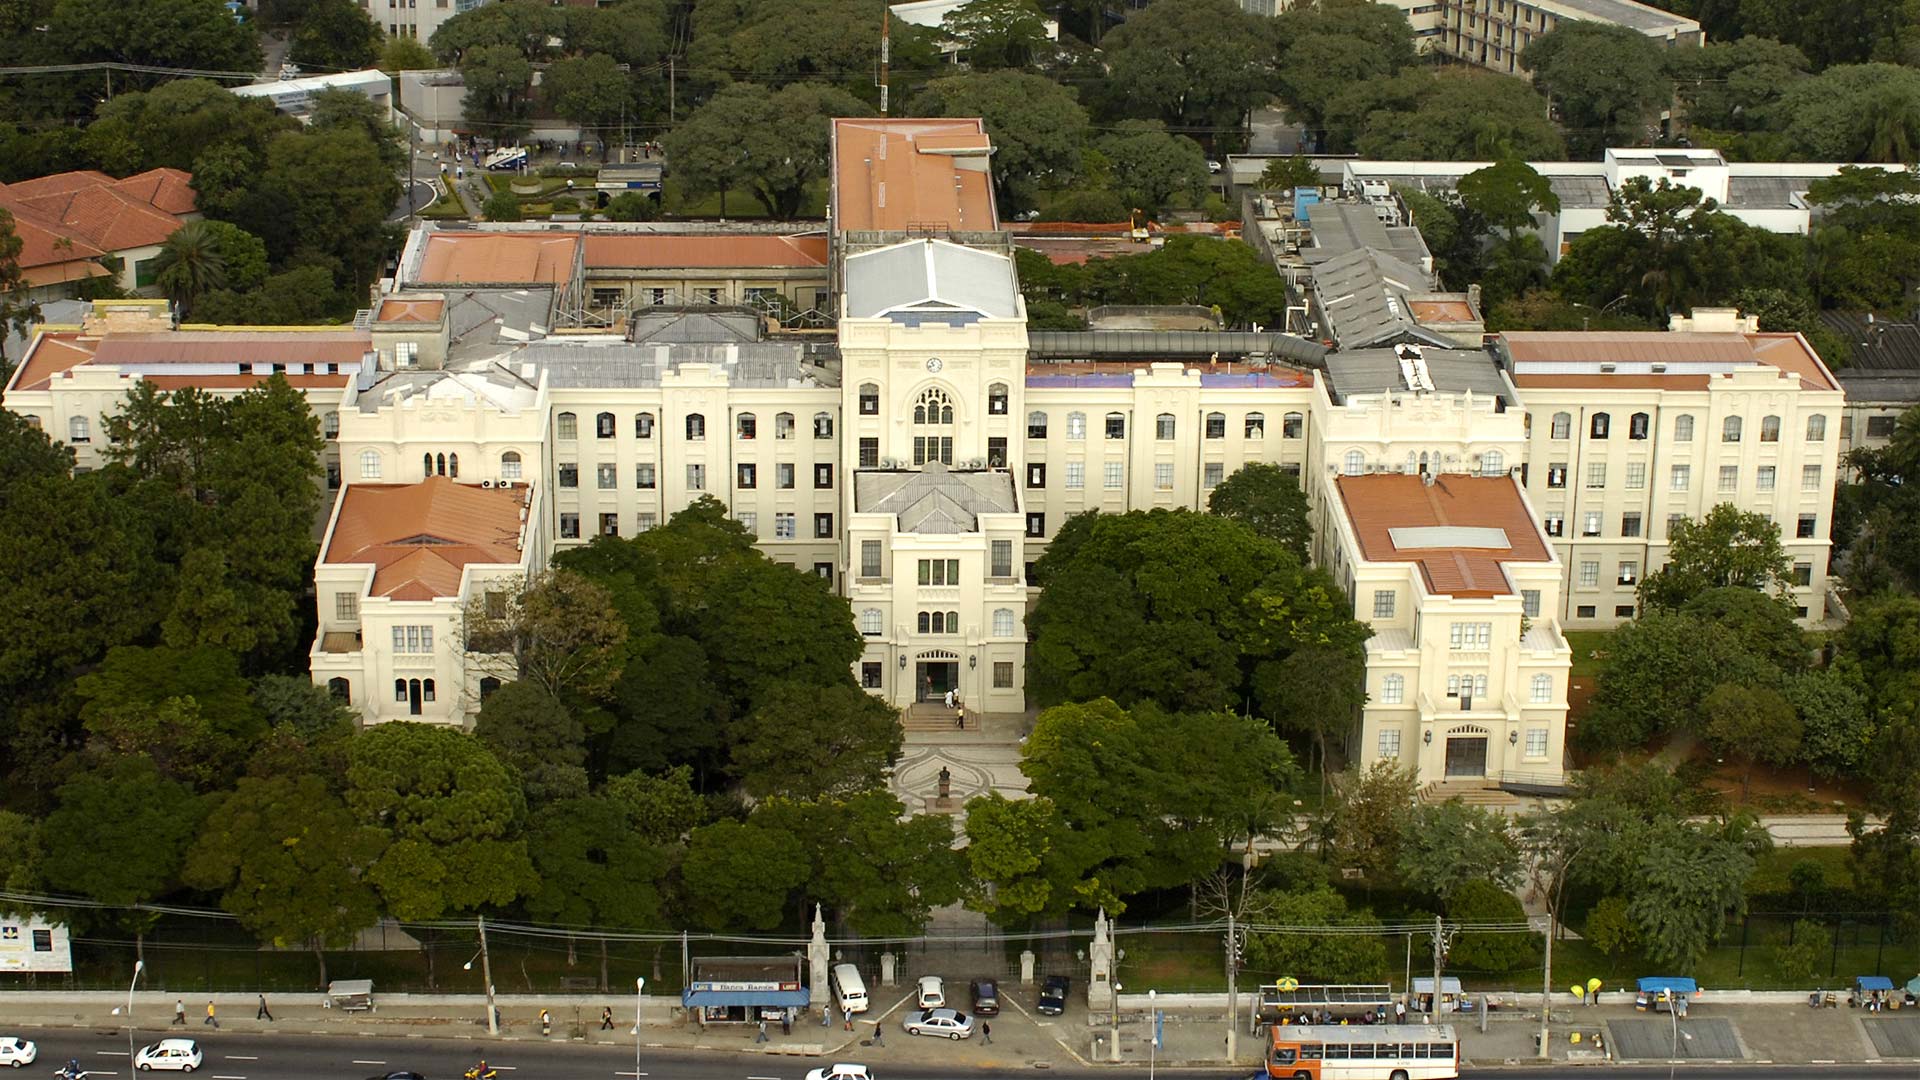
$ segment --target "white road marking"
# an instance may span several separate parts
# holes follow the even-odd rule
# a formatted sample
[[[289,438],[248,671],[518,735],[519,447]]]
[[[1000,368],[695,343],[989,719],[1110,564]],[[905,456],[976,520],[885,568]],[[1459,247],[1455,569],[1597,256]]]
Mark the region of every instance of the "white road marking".
[[[774,1077],[748,1076],[745,1080],[780,1080],[780,1078]]]
[[[97,1051],[96,1053],[101,1056],[113,1056],[124,1057],[129,1056],[128,1052],[116,1051]]]
[[[644,1072],[623,1071],[613,1074],[617,1076],[632,1077],[647,1077],[651,1074]]]
[[[258,1060],[258,1056],[228,1055],[224,1055],[222,1059],[232,1061],[236,1060],[245,1061],[251,1061]]]
[[[211,1080],[246,1080],[245,1076],[226,1076],[218,1074],[214,1074]]]
[[[350,1063],[358,1065],[383,1065],[387,1063],[383,1060],[371,1060],[354,1059]]]

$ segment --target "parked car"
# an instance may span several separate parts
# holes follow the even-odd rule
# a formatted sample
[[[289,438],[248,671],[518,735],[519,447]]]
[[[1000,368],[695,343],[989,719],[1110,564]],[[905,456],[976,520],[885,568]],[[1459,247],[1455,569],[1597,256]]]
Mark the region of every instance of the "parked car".
[[[944,993],[944,980],[939,976],[930,975],[919,978],[917,984],[917,999],[919,1007],[924,1010],[941,1008],[946,1005]]]
[[[814,1069],[807,1073],[806,1080],[872,1080],[868,1067],[862,1064],[843,1063]]]
[[[948,1008],[922,1010],[907,1014],[902,1027],[911,1035],[943,1036],[951,1040],[967,1039],[974,1033],[973,1019],[964,1013]]]
[[[203,1063],[203,1053],[193,1040],[184,1038],[168,1038],[142,1048],[135,1054],[134,1063],[136,1068],[143,1071],[158,1069],[191,1072]]]
[[[973,1012],[977,1015],[988,1016],[998,1015],[1000,1009],[998,1001],[996,984],[991,979],[974,979],[969,986]]]
[[[37,1057],[37,1047],[35,1043],[18,1037],[0,1037],[0,1064],[18,1068],[34,1062]]]
[[[401,1070],[387,1073],[380,1076],[368,1078],[368,1080],[426,1080],[425,1075],[412,1071]]]
[[[1044,1015],[1058,1016],[1063,1015],[1071,983],[1070,977],[1054,975],[1046,978],[1040,991],[1037,1006],[1037,1011]]]

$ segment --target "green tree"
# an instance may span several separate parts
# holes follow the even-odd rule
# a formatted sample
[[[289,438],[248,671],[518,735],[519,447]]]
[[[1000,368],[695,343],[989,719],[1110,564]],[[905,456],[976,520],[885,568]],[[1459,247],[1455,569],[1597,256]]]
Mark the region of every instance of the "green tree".
[[[861,96],[866,102],[878,104],[871,77],[879,54],[881,8],[856,0],[695,0],[688,22],[692,38],[687,54],[690,69],[731,73],[736,80],[775,88],[798,82],[815,82]],[[937,65],[937,31],[913,26],[895,18],[891,30],[891,62],[895,71],[932,71]]]
[[[1321,792],[1324,797],[1329,779],[1329,745],[1349,731],[1365,702],[1365,658],[1358,644],[1339,647],[1313,647],[1297,649],[1280,660],[1263,660],[1256,665],[1251,686],[1260,708],[1282,730],[1307,734],[1317,755],[1317,762],[1309,755],[1321,776]]]
[[[1420,803],[1406,816],[1398,843],[1398,875],[1409,885],[1443,900],[1451,914],[1456,893],[1467,885],[1487,883],[1501,891],[1512,889],[1522,878],[1519,841],[1507,816],[1463,803],[1455,798],[1439,803]]]
[[[1108,112],[1115,116],[1161,120],[1174,129],[1237,130],[1250,109],[1266,98],[1272,73],[1271,54],[1263,40],[1261,20],[1230,0],[1160,0],[1130,15],[1125,23],[1105,36],[1101,46],[1109,77],[1103,97],[1108,99]]]
[[[462,52],[458,69],[466,88],[463,104],[464,114],[475,122],[486,125],[497,141],[506,144],[525,135],[531,128],[532,95],[531,91],[532,65],[517,47],[507,45],[477,45]]]
[[[398,232],[385,220],[403,193],[396,172],[388,167],[390,151],[362,132],[341,126],[306,132],[291,132],[276,136],[268,146],[264,171],[249,191],[244,205],[231,220],[265,241],[275,270],[284,272],[297,265],[314,264],[329,268],[339,286],[362,290],[374,282],[386,254],[397,247]]]
[[[205,810],[201,800],[184,784],[164,778],[150,760],[140,757],[121,757],[73,778],[58,789],[58,805],[42,826],[46,852],[42,868],[47,885],[56,891],[81,895],[111,907],[129,907],[159,899],[176,889],[187,850],[193,841]],[[136,933],[136,950],[143,951],[144,934],[157,916],[137,913],[127,920]]]
[[[1622,959],[1637,946],[1637,936],[1633,924],[1628,915],[1626,901],[1619,896],[1608,896],[1600,900],[1589,910],[1583,932],[1583,937],[1605,956]]]
[[[533,682],[555,699],[603,697],[618,679],[628,658],[629,630],[607,588],[586,576],[563,569],[544,572],[512,589],[501,589],[475,599],[463,616],[463,649],[470,654],[497,654],[511,665],[496,672],[503,679],[519,678]]]
[[[270,729],[287,728],[305,739],[328,741],[351,733],[357,723],[357,714],[322,687],[315,685],[307,676],[270,674],[253,679],[250,691],[252,701]]]
[[[1087,112],[1072,90],[1042,76],[1021,71],[1006,70],[963,74],[931,80],[910,104],[915,116],[982,117],[995,149],[992,174],[1003,213],[1023,211],[1038,205],[1043,190],[1062,187],[1081,172],[1081,153],[1090,127]]]
[[[1112,183],[1127,201],[1155,216],[1177,198],[1196,205],[1205,197],[1209,175],[1205,156],[1199,144],[1184,136],[1169,134],[1159,121],[1129,120],[1121,122],[1095,143],[1111,168]]]
[[[1646,958],[1664,969],[1690,975],[1711,945],[1719,940],[1728,917],[1745,913],[1745,885],[1755,866],[1756,847],[1765,846],[1766,832],[1755,826],[1750,834],[1728,836],[1727,831],[1670,822],[1659,827],[1631,864],[1639,884],[1627,904]]]
[[[41,5],[47,39],[59,43],[59,55],[68,63],[114,62],[152,67],[209,71],[259,71],[264,64],[253,23],[236,21],[218,0],[153,0],[129,7],[110,0],[59,0],[51,5]],[[123,72],[119,85],[125,90],[146,89],[166,80],[166,75]]]
[[[1793,606],[1781,597],[1738,586],[1719,586],[1696,593],[1680,606],[1679,613],[1730,630],[1750,653],[1783,673],[1802,671],[1810,663],[1811,654],[1806,635],[1797,624]]]
[[[1552,190],[1550,181],[1525,162],[1517,159],[1506,159],[1467,174],[1460,179],[1456,189],[1463,205],[1477,214],[1489,225],[1506,231],[1509,238],[1535,226],[1535,214],[1558,215],[1561,203]]]
[[[1753,653],[1736,631],[1697,617],[1654,610],[1615,631],[1609,640],[1609,667],[1592,700],[1591,714],[1580,730],[1580,737],[1588,748],[1622,750],[1641,745],[1655,733],[1699,730],[1702,704],[1715,687],[1724,682],[1771,686],[1779,682],[1779,670]]]
[[[1048,798],[1009,800],[995,790],[967,801],[965,827],[968,843],[963,850],[967,861],[967,906],[1005,925],[1024,923],[1041,915],[1060,914],[1075,906],[1088,906],[1077,892],[1076,857],[1071,851],[1082,843]]]
[[[910,936],[922,933],[933,909],[959,900],[964,858],[952,848],[954,836],[950,817],[924,814],[905,817],[902,802],[886,790],[872,790],[810,802],[773,798],[756,808],[750,822],[786,837],[789,845],[809,857],[811,865],[799,888],[808,908],[817,901],[838,914],[855,933],[883,936]]]
[[[383,35],[365,8],[348,0],[313,0],[291,35],[287,55],[290,61],[303,67],[321,70],[357,70],[372,66],[381,52]]]
[[[1730,40],[1714,37],[1698,48],[1669,50],[1665,58],[1689,127],[1695,131],[1739,132],[1765,128],[1767,114],[1788,88],[1807,76],[1810,64],[1805,54],[1793,46],[1758,36]]]
[[[1306,560],[1312,533],[1308,504],[1299,477],[1271,463],[1250,462],[1234,472],[1212,490],[1208,497],[1207,512],[1241,522],[1261,537],[1280,543],[1302,560]]]
[[[229,289],[210,293],[201,300],[195,314],[202,322],[219,325],[266,325],[337,324],[342,320],[341,303],[344,292],[334,287],[333,275],[323,266],[307,266],[268,276],[259,289],[242,294]]]
[[[501,222],[518,222],[524,219],[520,200],[508,190],[495,190],[484,202],[482,212],[488,221]]]
[[[265,732],[265,720],[253,702],[234,655],[206,645],[192,650],[130,647],[112,648],[99,668],[76,681],[75,691],[85,703],[80,714],[96,749],[110,755],[142,755],[169,778],[207,790],[223,787],[238,773],[248,752]]]
[[[1911,163],[1920,151],[1920,71],[1884,62],[1831,67],[1812,77],[1789,84],[1770,112],[1792,154],[1799,159],[1825,161]]]
[[[1660,570],[1643,578],[1638,591],[1643,607],[1672,610],[1707,589],[1732,587],[1789,596],[1792,562],[1781,543],[1779,527],[1764,514],[1741,510],[1728,502],[1715,506],[1702,519],[1682,519],[1669,529],[1668,561]]]
[[[1821,210],[1811,243],[1818,289],[1825,303],[1849,309],[1898,309],[1919,279],[1910,265],[1920,258],[1920,212],[1911,205],[1920,185],[1908,171],[1844,166],[1837,175],[1811,183],[1806,199]],[[1825,355],[1845,356],[1830,346]]]
[[[33,893],[41,888],[45,851],[43,826],[39,820],[14,811],[0,811],[0,888],[16,893]]]
[[[336,88],[325,88],[310,97],[307,120],[309,130],[322,132],[335,129],[353,131],[365,135],[391,169],[397,173],[406,171],[409,152],[406,136],[393,122],[385,105],[362,94]]]
[[[603,209],[603,214],[608,220],[625,222],[654,220],[659,217],[660,209],[656,198],[630,191],[614,196]]]
[[[1269,160],[1262,172],[1259,183],[1262,189],[1289,191],[1299,187],[1320,187],[1324,181],[1318,166],[1309,158],[1297,154],[1289,157],[1279,157]]]
[[[1550,97],[1571,136],[1570,143],[1577,153],[1595,157],[1603,147],[1642,144],[1647,126],[1673,95],[1661,48],[1650,38],[1627,26],[1574,20],[1534,38],[1521,55],[1521,65],[1532,74],[1535,87]]]
[[[530,803],[543,805],[586,795],[588,786],[586,736],[581,722],[563,702],[538,681],[524,679],[507,683],[483,700],[473,733],[475,739],[490,749],[499,760],[518,772],[520,785]]]
[[[213,228],[214,222],[199,221],[184,224],[167,237],[154,259],[156,284],[184,308],[190,310],[195,300],[206,292],[228,286],[224,253]]]
[[[1330,144],[1340,147],[1352,146],[1368,157],[1408,160],[1514,159],[1536,161],[1564,160],[1568,152],[1560,130],[1548,116],[1544,97],[1524,81],[1468,67],[1450,67],[1433,70],[1421,67],[1404,69],[1392,78],[1341,86],[1326,105]]]
[[[726,86],[668,134],[663,145],[682,186],[693,194],[719,194],[722,217],[726,212],[726,194],[743,187],[759,201],[769,216],[790,220],[804,211],[810,187],[828,171],[830,124],[832,117],[865,115],[865,106],[843,91],[824,86],[796,85],[775,91],[748,83]]]
[[[1706,719],[1703,733],[1718,752],[1742,762],[1741,788],[1743,802],[1747,796],[1753,767],[1757,762],[1785,767],[1800,756],[1802,735],[1801,720],[1793,707],[1777,690],[1722,683],[1706,696],[1702,704]]]
[[[1355,86],[1387,80],[1415,63],[1414,38],[1404,13],[1394,7],[1337,1],[1294,5],[1257,28],[1272,44],[1276,93],[1288,107],[1289,113],[1310,129],[1326,128],[1334,99]]]
[[[548,923],[597,928],[649,928],[661,925],[663,900],[661,886],[669,865],[669,851],[662,839],[645,831],[631,804],[613,795],[604,793],[558,801],[534,813],[527,834],[539,885],[526,897],[527,912]]]
[[[948,12],[942,19],[942,33],[959,46],[969,67],[977,71],[1007,68],[1028,69],[1051,48],[1046,16],[1031,0],[970,0]]]
[[[1387,970],[1386,946],[1378,935],[1361,932],[1380,925],[1369,911],[1349,911],[1345,897],[1324,884],[1306,890],[1290,892],[1259,890],[1250,903],[1250,921],[1265,925],[1344,928],[1350,932],[1334,934],[1319,933],[1257,932],[1247,934],[1246,958],[1249,968],[1279,973],[1303,981],[1329,982],[1344,979],[1370,979],[1383,977]]]
[[[756,709],[733,730],[732,765],[744,791],[755,799],[779,794],[794,799],[814,799],[883,787],[888,772],[900,756],[904,736],[892,707],[851,683],[831,686],[776,685],[763,694]]]
[[[700,823],[705,813],[705,806],[691,785],[691,768],[678,766],[658,774],[650,774],[638,771],[609,777],[600,794],[619,802],[628,817],[628,828],[658,844],[671,844],[683,841],[689,832]]]
[[[1774,946],[1770,951],[1770,960],[1776,972],[1787,985],[1796,986],[1813,985],[1818,977],[1824,942],[1829,936],[1823,927],[1813,921],[1802,919],[1793,924],[1789,941]]]
[[[18,260],[25,246],[15,230],[13,214],[0,207],[0,366],[10,371],[12,366],[5,354],[4,341],[9,332],[24,336],[40,317],[40,307],[32,292],[32,287],[21,270]]]
[[[511,48],[529,62],[547,60],[551,53],[551,42],[565,30],[564,13],[551,5],[531,0],[501,0],[461,11],[442,23],[429,40],[429,47],[445,62],[461,62],[475,49],[491,47]]]
[[[392,76],[404,71],[432,69],[437,63],[431,50],[412,37],[387,37],[381,46],[375,65],[380,70]]]
[[[1865,696],[1853,678],[1831,669],[1804,673],[1788,679],[1783,691],[1799,715],[1806,758],[1815,771],[1830,778],[1851,775],[1865,760],[1873,743],[1876,729],[1868,711]]]
[[[632,80],[610,55],[595,54],[556,61],[545,70],[542,85],[543,96],[557,114],[585,129],[609,128],[635,107]],[[609,141],[604,135],[600,139],[604,161]]]
[[[806,853],[796,848],[791,838],[783,832],[737,821],[721,821],[692,830],[681,869],[682,890],[686,913],[696,925],[711,930],[740,929],[767,930],[779,925],[790,892],[805,880],[810,867]]]
[[[275,947],[309,946],[318,964],[318,985],[325,986],[328,980],[324,949],[349,946],[357,933],[379,920],[379,899],[367,877],[387,843],[381,829],[358,822],[319,776],[244,778],[213,807],[185,859],[181,878],[195,888],[222,892],[221,905],[247,929]]]
[[[1365,770],[1352,770],[1339,776],[1335,783],[1335,797],[1328,807],[1322,848],[1328,859],[1339,867],[1359,869],[1371,884],[1389,883],[1401,865],[1401,848],[1416,801],[1418,781],[1412,770],[1399,768],[1393,761],[1381,760]]]
[[[1449,967],[1473,971],[1502,973],[1535,966],[1539,961],[1539,936],[1529,932],[1461,932],[1452,943],[1447,960]],[[1461,882],[1447,897],[1446,912],[1449,919],[1463,923],[1525,925],[1528,921],[1520,900],[1506,888],[1483,879],[1475,878]]]
[[[383,829],[391,841],[366,875],[382,896],[387,911],[402,920],[432,919],[486,905],[504,905],[531,891],[538,884],[521,831],[527,805],[511,773],[483,745],[461,731],[417,723],[399,722],[376,726],[358,733],[348,746],[346,803],[360,822]]]

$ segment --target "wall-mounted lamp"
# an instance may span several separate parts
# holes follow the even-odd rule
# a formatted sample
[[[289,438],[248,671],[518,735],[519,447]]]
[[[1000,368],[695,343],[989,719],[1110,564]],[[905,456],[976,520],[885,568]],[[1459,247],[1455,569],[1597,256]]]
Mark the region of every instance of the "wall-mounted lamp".
[[[1519,738],[1517,730],[1509,730],[1509,745],[1517,745]]]
[[[1429,745],[1430,745],[1433,739],[1432,731],[1430,729],[1423,732],[1423,743]]]
[[[907,657],[902,653],[898,658],[898,667],[903,670],[907,667],[908,661]]]
[[[968,665],[971,670],[977,668],[978,660],[977,655],[970,655],[968,659]]]

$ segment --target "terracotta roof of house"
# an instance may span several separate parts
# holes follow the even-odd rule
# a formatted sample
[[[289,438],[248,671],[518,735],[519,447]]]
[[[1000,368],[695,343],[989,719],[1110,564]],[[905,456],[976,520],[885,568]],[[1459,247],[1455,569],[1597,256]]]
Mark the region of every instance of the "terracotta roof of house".
[[[32,341],[12,381],[12,388],[23,391],[47,390],[52,377],[92,360],[99,339],[85,336],[78,331],[42,332]]]
[[[156,169],[119,180],[95,171],[75,171],[0,186],[0,205],[13,214],[23,247],[19,262],[38,285],[96,275],[85,266],[103,254],[157,245],[165,240],[195,208],[190,174],[175,169]],[[53,269],[79,263],[82,269]]]
[[[1508,562],[1548,562],[1552,559],[1516,482],[1511,476],[1485,477],[1442,475],[1429,486],[1417,475],[1379,474],[1338,477],[1337,486],[1364,559],[1373,562],[1417,562],[1431,592],[1465,598],[1481,598],[1507,594],[1513,590],[1501,564]]]
[[[581,238],[578,234],[470,232],[437,232],[428,236],[418,271],[412,275],[413,282],[443,284],[563,284],[572,279]]]
[[[440,299],[387,299],[382,302],[375,321],[386,323],[398,322],[411,323],[438,323],[445,311],[445,302]]]
[[[829,241],[825,235],[795,236],[767,235],[669,235],[633,234],[625,235],[586,235],[584,261],[588,268],[713,268],[744,269],[785,267],[800,268],[826,267],[829,256]]]
[[[832,226],[839,231],[903,231],[910,228],[939,227],[952,231],[994,231],[1000,227],[988,166],[992,145],[981,119],[840,118],[833,121],[833,164]]]
[[[270,375],[236,374],[232,375],[205,375],[183,376],[143,375],[142,379],[153,384],[157,389],[171,391],[191,387],[203,390],[249,389],[271,378]],[[351,375],[342,373],[330,375],[282,375],[288,384],[295,389],[313,389],[342,388],[352,379]]]
[[[270,331],[186,330],[157,333],[113,333],[99,340],[94,363],[119,365],[260,363],[305,364],[320,363],[359,364],[372,346],[368,331],[315,329],[310,331]]]
[[[1684,332],[1511,332],[1500,335],[1503,347],[1513,363],[1513,376],[1516,386],[1556,387],[1704,389],[1713,374],[1743,367],[1770,366],[1798,377],[1804,389],[1838,390],[1832,373],[1798,333]],[[1599,364],[1614,364],[1615,371],[1599,371]]]
[[[488,489],[435,476],[414,484],[352,484],[346,487],[323,561],[334,564],[372,564],[376,570],[370,595],[402,600],[422,600],[458,596],[463,568],[471,564],[517,564],[521,562],[522,513],[529,489]]]

